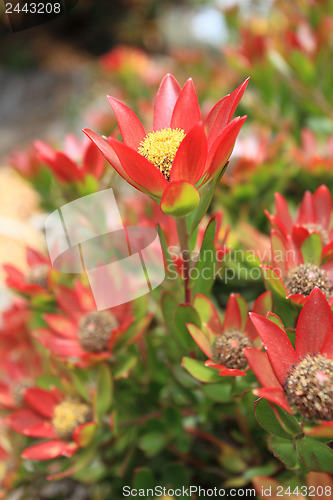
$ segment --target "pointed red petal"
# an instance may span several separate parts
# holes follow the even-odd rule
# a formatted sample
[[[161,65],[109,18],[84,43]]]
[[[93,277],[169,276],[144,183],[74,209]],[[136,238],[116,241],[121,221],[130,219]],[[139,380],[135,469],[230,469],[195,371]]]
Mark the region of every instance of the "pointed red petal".
[[[171,74],[167,74],[163,79],[157,93],[154,109],[154,124],[153,126],[155,131],[170,127],[171,119],[175,104],[181,91],[181,87],[179,85],[177,81]]]
[[[47,460],[52,459],[63,456],[70,457],[77,451],[78,447],[75,443],[69,443],[65,441],[57,440],[50,440],[25,449],[21,455],[23,459],[36,460]]]
[[[77,300],[80,305],[80,309],[84,312],[90,312],[96,309],[96,304],[91,290],[89,287],[85,287],[81,282],[77,281],[74,286],[75,293],[76,297]]]
[[[82,311],[78,299],[74,291],[66,286],[58,285],[55,290],[56,301],[61,309],[71,318],[77,321],[82,317]]]
[[[122,137],[125,144],[134,149],[137,149],[139,146],[141,141],[143,141],[146,135],[144,128],[136,114],[128,107],[123,103],[117,99],[110,96],[107,96],[108,100],[115,114]]]
[[[35,150],[36,150],[41,161],[46,162],[51,162],[55,161],[56,157],[56,152],[47,144],[41,141],[37,140],[33,143]]]
[[[308,238],[312,231],[311,231],[303,226],[299,225],[295,225],[292,229],[292,234],[291,232],[292,238],[293,240],[298,247],[301,247],[306,239]]]
[[[246,372],[238,369],[230,369],[226,367],[224,367],[219,373],[220,376],[246,376]]]
[[[86,352],[82,350],[78,342],[77,338],[74,339],[64,338],[51,333],[48,329],[39,328],[38,331],[34,332],[34,337],[43,345],[48,349],[55,355],[60,357],[71,358],[80,358],[86,354]]]
[[[291,343],[286,333],[274,323],[263,317],[254,313],[250,313],[251,320],[256,328],[259,335],[266,350],[271,363],[277,377],[282,386],[284,384],[287,373],[291,366],[295,363],[297,358]]]
[[[164,191],[169,184],[159,169],[138,152],[124,144],[111,138],[110,137],[109,141],[120,160],[121,163],[124,170],[131,181],[144,188],[148,192],[156,196],[161,197]]]
[[[286,255],[287,255],[286,241],[274,228],[271,232],[270,241],[271,239],[271,251],[273,263],[275,268],[279,270],[279,274],[282,278],[286,275],[287,269]]]
[[[43,418],[30,409],[22,409],[12,413],[8,418],[8,423],[11,428],[16,432],[20,434],[32,437],[40,438],[55,437],[53,427],[50,421]]]
[[[223,331],[235,330],[241,331],[242,327],[242,318],[241,309],[238,301],[242,299],[245,303],[245,307],[247,307],[243,297],[239,294],[232,293],[229,298],[227,304],[225,313],[225,317],[223,325]]]
[[[207,156],[207,140],[202,122],[193,127],[183,140],[180,145],[173,162],[170,177],[170,182],[183,180],[195,184],[200,178],[205,168]]]
[[[218,170],[226,164],[233,150],[234,146],[236,140],[240,130],[247,117],[245,116],[241,118],[236,118],[231,122],[225,128],[221,134],[217,137],[215,141],[209,149],[208,156],[207,165],[206,169],[207,175],[206,181],[213,177]]]
[[[290,414],[294,414],[290,407],[287,399],[282,389],[270,388],[262,388],[260,389],[256,389],[253,391],[256,396],[262,397],[276,404],[282,408]]]
[[[317,354],[320,352],[327,337],[333,328],[333,317],[331,309],[324,294],[316,286],[307,299],[299,317],[296,329],[296,334],[295,347],[297,358],[308,354]]]
[[[77,338],[77,332],[78,326],[70,319],[66,317],[55,314],[50,313],[43,316],[43,317],[49,327],[58,335],[62,337],[69,338]]]
[[[219,113],[219,112],[224,105],[226,100],[228,99],[230,95],[226,95],[217,102],[211,110],[208,115],[205,121],[205,127],[207,135],[209,136],[211,132],[214,125],[216,119]]]
[[[326,354],[329,358],[333,359],[333,329],[327,336],[322,348],[321,351],[322,354]]]
[[[229,95],[224,98],[221,103],[220,108],[215,119],[210,131],[208,140],[211,145],[219,135],[223,129],[227,126],[231,119],[243,95],[249,81],[249,77],[236,89]],[[208,123],[211,122],[212,117],[208,117]],[[215,115],[214,107],[213,112]]]
[[[281,385],[274,372],[266,352],[260,351],[259,349],[251,348],[246,348],[243,352],[253,372],[260,384],[264,387],[277,388],[281,389]]]
[[[276,218],[282,223],[283,230],[283,234],[285,237],[289,234],[290,236],[292,228],[293,224],[293,221],[290,214],[288,204],[284,197],[279,193],[275,193]]]
[[[117,171],[119,175],[132,185],[135,187],[138,187],[130,178],[125,171],[122,166],[117,155],[113,149],[109,138],[102,139],[99,135],[92,131],[88,129],[84,129],[83,131],[86,135],[99,149],[103,155],[113,168]]]
[[[52,420],[55,406],[59,403],[59,399],[56,393],[38,388],[30,388],[26,389],[24,398],[26,402],[35,410],[41,415]]]
[[[46,264],[50,265],[50,260],[40,253],[33,249],[29,247],[28,246],[26,250],[27,262],[29,266],[30,267],[41,264]]]
[[[309,191],[306,191],[300,206],[299,213],[297,218],[297,222],[298,224],[302,224],[315,223],[316,221],[316,215],[313,202],[312,195]]]
[[[95,143],[91,142],[86,148],[83,160],[83,170],[84,174],[92,174],[95,178],[99,179],[103,173],[104,169],[104,165],[105,161],[98,147],[96,147]]]
[[[332,209],[332,200],[330,192],[326,185],[322,185],[317,189],[313,195],[313,200],[316,212],[317,222],[321,224],[324,228],[328,228],[331,219]]]
[[[256,313],[266,318],[268,312],[271,312],[273,308],[273,303],[271,291],[267,291],[260,295],[256,300],[253,307],[252,312]],[[257,332],[249,316],[244,330],[251,340],[255,339],[257,336]]]
[[[171,121],[171,129],[180,128],[186,132],[184,133],[188,133],[195,124],[201,121],[201,114],[197,96],[195,90],[192,79],[188,79],[180,93],[174,108]]]

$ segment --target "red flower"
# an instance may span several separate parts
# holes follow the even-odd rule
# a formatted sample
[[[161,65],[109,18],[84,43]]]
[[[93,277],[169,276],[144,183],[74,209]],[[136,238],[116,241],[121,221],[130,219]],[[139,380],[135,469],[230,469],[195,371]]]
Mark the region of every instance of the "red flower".
[[[202,330],[192,323],[186,325],[189,332],[194,340],[203,352],[209,358],[204,365],[212,367],[219,371],[221,376],[244,376],[247,362],[243,354],[243,349],[252,345],[258,335],[249,318],[247,313],[248,309],[245,299],[239,294],[231,294],[226,307],[225,318],[222,326],[217,312],[213,305],[208,298],[202,295],[196,295],[193,304],[200,314],[200,310],[205,311],[205,318],[202,317]],[[257,314],[266,315],[268,311],[272,311],[272,300],[270,292],[266,292],[258,297],[254,305],[253,309]]]
[[[113,97],[108,97],[117,119],[124,143],[109,137],[104,140],[91,130],[83,130],[99,148],[109,162],[125,180],[141,191],[150,195],[154,200],[159,202],[164,213],[175,216],[184,216],[196,208],[200,200],[199,189],[210,180],[219,178],[231,154],[238,134],[246,117],[231,119],[249,81],[247,80],[231,94],[223,98],[213,107],[204,123],[202,123],[200,110],[196,93],[191,79],[188,80],[182,89],[172,75],[166,75],[161,84],[155,101],[153,132],[147,133],[135,113],[124,104]]]
[[[52,281],[52,268],[51,266],[50,259],[33,249],[28,247],[26,251],[26,256],[29,269],[27,273],[24,273],[10,264],[3,265],[3,268],[7,274],[6,284],[16,292],[27,297],[33,297],[37,295],[47,298],[51,297]]]
[[[37,151],[39,160],[47,165],[61,183],[72,182],[83,182],[86,176],[90,175],[97,179],[102,176],[104,169],[104,159],[95,146],[91,142],[87,141],[79,142],[75,136],[69,134],[66,137],[63,151],[54,150],[44,142],[40,141],[35,141],[34,145]]]
[[[119,342],[125,334],[131,335],[131,341],[138,339],[145,330],[152,316],[148,315],[141,321],[134,321],[131,303],[126,304],[102,311],[97,311],[94,299],[90,289],[83,286],[80,282],[76,282],[73,290],[63,286],[58,286],[56,290],[56,298],[60,313],[48,313],[43,316],[47,326],[38,329],[33,332],[35,338],[55,355],[81,366],[108,358],[114,350]]]
[[[330,304],[333,305],[333,252],[327,253],[326,251],[327,247],[323,249],[322,240],[316,235],[310,234],[303,243],[301,248],[297,247],[290,236],[284,238],[277,230],[271,230],[271,254],[274,267],[267,265],[262,266],[263,274],[266,284],[283,298],[289,299],[294,303],[302,305],[316,285],[325,294]]]
[[[333,316],[324,294],[316,287],[307,300],[299,316],[296,331],[295,349],[292,345],[280,319],[275,314],[268,314],[267,318],[251,313],[251,319],[265,348],[266,353],[254,348],[247,348],[244,352],[249,363],[262,388],[254,390],[255,394],[277,404],[289,413],[297,412],[307,419],[333,420]]]
[[[332,204],[332,198],[329,190],[325,185],[321,185],[312,195],[308,190],[305,194],[295,217],[291,216],[287,202],[281,194],[275,193],[275,214],[271,215],[268,211],[265,212],[272,226],[285,238],[291,236],[294,242],[300,247],[307,237],[313,233],[318,233],[322,240],[324,247],[333,240],[333,229],[331,226]]]
[[[72,397],[66,398],[58,389],[46,390],[38,388],[26,389],[25,396],[25,400],[30,407],[21,409],[14,412],[9,416],[8,421],[9,426],[17,433],[34,438],[43,438],[47,440],[25,449],[22,454],[22,458],[34,460],[47,460],[63,456],[70,457],[82,446],[83,442],[82,438],[88,427],[94,428],[93,415],[91,407],[86,403]]]

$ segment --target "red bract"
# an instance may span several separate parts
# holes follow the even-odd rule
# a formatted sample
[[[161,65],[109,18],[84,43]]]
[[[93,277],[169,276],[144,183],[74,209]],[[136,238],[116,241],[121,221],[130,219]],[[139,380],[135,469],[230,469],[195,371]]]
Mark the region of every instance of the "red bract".
[[[147,134],[136,114],[124,104],[113,97],[108,97],[117,119],[123,142],[118,141],[111,137],[103,139],[89,129],[83,131],[99,148],[109,162],[124,179],[139,190],[151,196],[155,201],[159,202],[164,213],[175,216],[184,216],[196,208],[200,200],[200,188],[213,178],[219,178],[231,154],[238,134],[246,117],[231,119],[249,81],[247,80],[231,94],[224,97],[213,107],[204,123],[202,121],[198,100],[192,80],[188,80],[182,89],[172,75],[168,75],[163,79],[157,94],[154,111],[153,132]]]
[[[41,163],[38,157],[38,154],[34,148],[31,146],[26,150],[16,150],[11,153],[8,159],[8,164],[11,166],[26,178],[35,178],[38,174],[41,167]]]
[[[120,341],[126,334],[131,338],[126,341],[135,341],[142,335],[151,319],[151,315],[146,316],[142,321],[135,321],[130,303],[102,311],[97,311],[95,303],[90,288],[83,286],[80,282],[76,282],[73,290],[59,285],[56,290],[56,296],[59,312],[45,314],[43,317],[48,327],[37,328],[33,333],[36,339],[55,355],[78,365],[82,366],[109,358]]]
[[[247,362],[243,354],[243,348],[251,346],[257,337],[257,333],[248,317],[246,300],[239,294],[231,294],[226,307],[225,318],[222,325],[215,308],[208,298],[202,295],[196,295],[193,306],[199,311],[205,311],[205,317],[202,317],[202,329],[193,324],[186,325],[189,332],[194,340],[203,352],[209,358],[205,363],[206,366],[212,367],[219,371],[221,376],[244,376]],[[272,300],[270,292],[266,292],[259,296],[254,304],[253,311],[264,316],[272,309]]]
[[[303,129],[301,132],[301,148],[295,148],[292,152],[295,160],[303,167],[307,169],[311,172],[322,171],[326,172],[333,168],[333,136],[331,136],[327,139],[325,144],[321,145],[318,139],[310,129]]]
[[[333,316],[324,294],[316,287],[307,300],[299,316],[296,331],[295,349],[292,345],[280,319],[272,314],[268,314],[267,318],[251,313],[251,319],[263,343],[266,353],[254,348],[247,348],[244,352],[249,363],[262,388],[254,390],[255,394],[277,404],[289,413],[294,413],[293,409],[308,419],[333,420],[333,408],[332,404],[333,388]]]
[[[54,150],[48,145],[41,141],[35,141],[34,145],[37,151],[39,160],[47,165],[56,177],[61,183],[72,182],[83,182],[86,176],[90,175],[97,179],[102,176],[104,169],[104,159],[96,147],[90,141],[86,141],[79,142],[75,136],[67,134],[63,150]]]
[[[294,303],[302,305],[316,285],[325,294],[330,304],[333,305],[333,252],[327,253],[326,251],[329,246],[323,249],[322,241],[317,234],[311,234],[305,239],[301,248],[295,245],[291,237],[289,236],[285,238],[277,230],[271,230],[271,250],[273,266],[262,265],[263,275],[269,289],[272,289],[282,297],[289,299]]]
[[[23,348],[20,350],[13,350],[7,353],[6,357],[2,362],[2,367],[3,372],[0,375],[0,407],[3,406],[8,409],[13,409],[20,408],[23,404],[25,392],[27,388],[32,386],[37,376],[42,374],[41,364],[41,360],[37,352],[34,352],[32,349],[28,350]]]
[[[58,389],[46,390],[36,388],[26,389],[25,399],[30,408],[24,408],[16,411],[11,414],[8,419],[9,426],[16,432],[23,435],[39,439],[43,438],[47,440],[25,449],[22,454],[22,458],[34,460],[47,460],[63,456],[70,457],[82,446],[82,437],[88,426],[92,428],[95,426],[91,407],[78,399],[71,397],[65,397]]]
[[[28,346],[31,346],[31,340],[28,329],[28,322],[30,315],[27,304],[24,300],[18,299],[5,310],[2,312],[0,320],[0,350],[3,354],[18,349],[24,349]]]
[[[285,238],[291,236],[294,242],[300,247],[307,237],[313,233],[318,233],[322,240],[324,247],[333,240],[333,230],[331,226],[332,204],[332,199],[328,188],[323,184],[312,195],[308,190],[305,194],[296,215],[292,217],[286,200],[280,193],[275,193],[275,214],[271,215],[267,210],[265,212],[272,226]]]
[[[6,284],[16,292],[25,296],[32,297],[38,295],[46,297],[44,298],[50,297],[50,291],[52,287],[52,279],[51,275],[52,271],[50,260],[45,256],[31,248],[27,248],[26,255],[29,268],[28,272],[24,273],[10,264],[3,265],[3,268],[7,274]]]

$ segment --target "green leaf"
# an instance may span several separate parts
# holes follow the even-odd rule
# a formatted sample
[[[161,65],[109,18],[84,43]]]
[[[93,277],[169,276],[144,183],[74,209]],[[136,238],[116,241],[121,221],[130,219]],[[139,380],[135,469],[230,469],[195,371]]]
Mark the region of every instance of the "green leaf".
[[[169,266],[173,264],[174,262],[170,254],[167,242],[165,238],[165,236],[160,226],[161,225],[157,225],[157,228],[160,241],[164,256],[165,259],[167,264],[166,269],[169,269]]]
[[[177,338],[177,331],[173,319],[175,311],[178,305],[178,303],[174,296],[168,291],[164,291],[162,294],[161,303],[162,310],[165,322],[170,332]]]
[[[75,440],[81,447],[85,447],[89,444],[90,444],[95,434],[96,428],[96,423],[94,422],[89,422],[76,429],[75,434]]]
[[[155,484],[155,480],[153,474],[151,470],[147,468],[139,468],[141,469],[136,469],[135,474],[135,476],[133,484],[133,488],[137,490],[143,489],[146,490],[149,488],[153,488]]]
[[[204,295],[208,295],[215,280],[216,266],[217,259],[215,246],[214,245],[214,241],[216,233],[216,220],[212,219],[208,224],[206,229],[197,262],[195,268],[191,270],[191,287],[193,287],[193,293],[194,295],[199,293]]]
[[[287,468],[292,469],[297,465],[298,461],[298,456],[296,450],[295,445],[293,441],[289,439],[285,439],[281,437],[276,436],[272,436],[269,440],[269,446],[272,450],[275,456],[281,460],[285,464]]]
[[[138,360],[137,356],[133,355],[131,355],[127,352],[122,355],[117,357],[117,361],[116,365],[113,369],[113,375],[115,380],[118,380],[123,378],[127,378],[129,373],[136,365],[138,361]]]
[[[97,416],[101,419],[110,409],[113,397],[113,384],[111,372],[109,368],[106,363],[101,363],[98,368],[97,384],[95,398],[96,396],[96,410]]]
[[[258,400],[255,404],[255,416],[259,424],[268,432],[276,436],[287,439],[293,439],[281,426],[279,422],[273,409],[267,400],[262,398]]]
[[[192,323],[199,327],[201,326],[200,318],[198,312],[191,306],[187,304],[180,304],[176,309],[174,316],[174,323],[178,337],[184,346],[188,349],[192,349],[196,348],[196,344],[192,338],[186,327],[186,323]]]
[[[202,388],[202,392],[210,399],[216,402],[220,402],[221,403],[230,401],[231,393],[231,384],[226,380],[221,377],[220,383],[203,385]]]
[[[168,437],[161,433],[154,431],[146,434],[139,440],[139,446],[144,452],[148,457],[152,457],[161,451],[165,446],[168,441]]]
[[[296,417],[288,413],[280,407],[279,406],[275,406],[275,410],[278,414],[278,417],[281,424],[285,431],[294,436],[298,436],[303,433],[302,429]]]
[[[303,438],[296,441],[297,450],[300,458],[303,463],[309,470],[314,471],[322,472],[333,473],[333,451],[329,447],[322,443],[310,437],[304,436]]]
[[[181,488],[189,483],[190,473],[188,469],[179,464],[171,464],[166,467],[163,476],[163,484],[171,487],[174,489]]]
[[[281,280],[278,275],[276,271],[272,268],[268,266],[263,266],[262,269],[263,278],[265,282],[267,289],[278,294],[281,297],[285,298],[286,296],[286,291]]]
[[[87,385],[84,382],[79,375],[78,370],[74,371],[70,371],[70,377],[73,384],[75,388],[80,395],[85,401],[90,402],[91,399],[87,389]]]
[[[306,239],[301,247],[301,251],[303,256],[304,264],[311,264],[319,266],[321,262],[322,248],[322,243],[320,235],[317,233],[311,233]]]
[[[220,381],[221,377],[219,376],[217,371],[213,368],[205,366],[203,361],[199,361],[185,356],[182,360],[182,365],[193,377],[202,382],[207,383],[214,383]]]

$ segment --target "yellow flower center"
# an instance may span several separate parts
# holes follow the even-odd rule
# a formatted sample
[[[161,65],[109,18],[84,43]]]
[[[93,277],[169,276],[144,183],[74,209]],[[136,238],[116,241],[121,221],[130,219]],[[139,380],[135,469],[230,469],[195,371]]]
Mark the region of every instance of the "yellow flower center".
[[[52,423],[57,436],[61,439],[70,440],[75,429],[79,426],[92,420],[92,413],[90,407],[86,404],[74,398],[68,398],[55,407]]]
[[[137,151],[157,167],[169,182],[169,179],[173,161],[180,145],[185,136],[184,130],[178,128],[176,129],[166,128],[159,131],[148,133],[143,141],[142,140]]]

